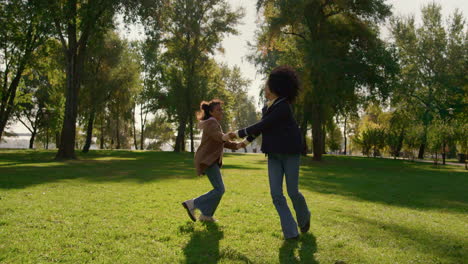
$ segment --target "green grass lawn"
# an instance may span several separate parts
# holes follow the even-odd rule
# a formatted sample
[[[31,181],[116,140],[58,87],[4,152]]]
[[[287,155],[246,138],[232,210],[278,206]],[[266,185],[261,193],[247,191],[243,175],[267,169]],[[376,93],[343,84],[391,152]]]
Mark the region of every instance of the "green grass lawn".
[[[300,186],[312,212],[311,231],[296,242],[287,242],[283,240],[278,217],[269,194],[265,156],[258,154],[226,154],[222,171],[226,188],[226,192],[215,215],[220,221],[214,224],[192,223],[179,202],[211,190],[208,178],[195,176],[192,153],[175,153],[115,151],[93,151],[86,155],[80,155],[80,161],[54,162],[54,151],[20,151],[0,150],[0,263],[224,263],[367,263],[372,264],[389,263],[468,263],[468,174],[462,166],[441,166],[397,160],[326,156],[321,163],[313,162],[310,157],[302,159]]]

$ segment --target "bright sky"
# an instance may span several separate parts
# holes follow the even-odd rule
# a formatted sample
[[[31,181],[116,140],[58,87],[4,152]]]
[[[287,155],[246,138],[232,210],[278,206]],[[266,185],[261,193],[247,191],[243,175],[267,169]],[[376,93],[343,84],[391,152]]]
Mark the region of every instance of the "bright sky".
[[[242,24],[238,26],[239,35],[232,36],[228,36],[224,39],[222,44],[226,53],[216,55],[216,59],[220,62],[225,62],[231,67],[235,65],[239,66],[244,76],[253,81],[248,92],[250,96],[254,96],[258,102],[258,94],[263,82],[263,77],[256,73],[255,67],[247,61],[245,57],[249,52],[247,42],[255,43],[254,35],[256,28],[256,22],[257,18],[256,9],[256,0],[227,0],[233,8],[242,7],[245,9],[245,16],[242,20]],[[438,3],[442,6],[443,18],[445,19],[457,8],[461,10],[465,17],[468,17],[468,1],[464,0],[387,0],[393,7],[393,11],[395,15],[407,15],[414,14],[417,22],[420,23],[420,13],[421,7],[429,3],[434,2]],[[18,124],[13,126],[13,130],[17,133],[27,133],[28,131],[22,125]],[[382,26],[382,36],[388,39],[388,31],[385,26]],[[135,37],[136,30],[132,30],[129,37]]]

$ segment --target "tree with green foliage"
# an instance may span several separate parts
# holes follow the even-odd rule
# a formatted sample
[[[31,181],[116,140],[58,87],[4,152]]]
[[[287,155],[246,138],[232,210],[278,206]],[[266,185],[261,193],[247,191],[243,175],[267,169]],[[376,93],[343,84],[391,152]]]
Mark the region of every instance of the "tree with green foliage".
[[[325,142],[326,144],[326,149],[328,149],[328,151],[335,152],[341,149],[341,146],[343,138],[342,137],[340,128],[338,127],[336,122],[328,122],[326,127],[327,131],[327,137]]]
[[[66,102],[64,119],[59,149],[56,158],[59,159],[76,159],[75,152],[76,121],[78,114],[78,110],[79,94],[81,87],[87,48],[90,40],[113,27],[115,14],[120,11],[124,11],[128,20],[132,20],[131,17],[140,17],[142,21],[148,21],[147,23],[155,21],[154,17],[159,17],[158,11],[164,1],[143,1],[115,0],[90,1],[74,0],[61,0],[59,1],[46,1],[48,14],[52,18],[56,37],[61,41],[62,47],[66,61],[66,72],[67,76],[66,87]]]
[[[349,145],[348,141],[348,137],[354,133],[355,129],[354,125],[352,124],[356,124],[359,117],[358,111],[354,109],[344,108],[343,110],[338,112],[336,117],[337,119],[337,124],[341,124],[343,128],[342,134],[344,150],[342,154],[346,155],[351,152],[348,149]]]
[[[403,148],[403,144],[405,136],[412,122],[410,113],[408,113],[407,109],[401,107],[389,113],[391,115],[386,128],[385,134],[386,134],[385,138],[385,142],[389,152],[395,159],[400,156],[400,154]]]
[[[363,1],[305,0],[291,2],[287,0],[258,0],[258,6],[263,12],[265,21],[263,33],[268,37],[261,38],[264,42],[258,43],[260,53],[267,54],[275,48],[276,40],[287,34],[294,37],[293,45],[303,59],[303,64],[302,76],[307,85],[303,85],[307,98],[307,102],[303,104],[304,112],[312,126],[314,156],[314,160],[320,160],[324,151],[325,125],[341,108],[349,107],[359,103],[359,99],[365,93],[367,98],[383,99],[389,95],[397,68],[391,51],[378,36],[378,24],[384,21],[390,14],[390,7],[381,0]]]
[[[222,77],[225,83],[225,89],[231,94],[232,98],[231,112],[232,116],[229,128],[233,129],[246,127],[258,121],[258,114],[255,107],[255,103],[253,98],[248,96],[247,90],[252,81],[243,77],[239,67],[235,65],[232,69],[224,65],[222,67]]]
[[[45,147],[48,148],[48,143],[51,136],[56,134],[62,116],[63,96],[63,82],[65,76],[63,70],[63,60],[61,56],[59,43],[53,39],[48,39],[45,43],[38,48],[31,56],[31,61],[22,78],[21,89],[15,108],[16,120],[23,124],[31,133],[29,148],[33,149],[36,136],[42,134],[45,141]]]
[[[86,140],[83,148],[83,152],[88,152],[91,145],[94,123],[97,115],[103,112],[107,102],[111,99],[114,89],[118,89],[118,80],[122,78],[116,74],[116,69],[121,62],[124,50],[126,45],[115,32],[110,31],[96,38],[89,42],[88,51],[88,55],[85,60],[82,91],[79,102],[80,115],[86,127]]]
[[[356,132],[352,139],[354,143],[360,147],[364,155],[371,156],[380,156],[385,146],[386,134],[390,127],[391,113],[383,111],[382,107],[378,104],[371,104],[367,106],[364,114],[362,116],[357,127]]]
[[[166,81],[168,89],[166,104],[169,115],[177,124],[177,136],[175,142],[174,151],[179,152],[185,150],[186,129],[189,129],[191,144],[191,151],[194,151],[193,137],[194,133],[194,112],[199,109],[199,104],[206,94],[206,79],[202,76],[202,72],[208,65],[210,56],[219,48],[224,35],[237,33],[235,27],[243,15],[242,9],[232,11],[228,3],[224,0],[173,0],[167,14],[166,32],[168,36],[165,42],[166,51],[165,57],[168,67],[166,73]]]
[[[417,26],[413,16],[407,17],[396,17],[391,20],[391,33],[396,46],[400,65],[402,70],[399,81],[398,89],[395,90],[394,101],[399,102],[404,101],[406,105],[413,108],[413,112],[416,116],[416,122],[421,123],[424,129],[421,137],[418,157],[423,160],[426,147],[429,143],[427,136],[428,130],[435,119],[439,118],[443,120],[451,119],[461,113],[467,111],[466,90],[467,77],[466,72],[466,59],[468,55],[467,42],[468,35],[465,26],[465,21],[462,15],[457,9],[444,26],[440,4],[432,3],[422,7],[422,18],[423,22],[421,26]]]
[[[140,67],[142,71],[141,75],[142,81],[142,89],[140,93],[135,95],[135,112],[138,105],[139,110],[140,126],[139,132],[140,134],[140,149],[145,149],[144,143],[146,137],[145,132],[147,131],[146,127],[149,120],[149,114],[156,114],[163,106],[164,89],[163,82],[164,67],[162,57],[162,42],[161,38],[158,34],[157,36],[147,38],[143,41],[136,43],[135,48],[139,55],[140,59]],[[135,126],[134,131],[134,140],[135,148],[138,149],[137,139],[136,138],[137,130]]]
[[[368,128],[359,135],[354,138],[354,142],[362,148],[362,154],[369,156],[371,155],[374,157],[381,156],[381,151],[385,144],[385,131],[380,128]]]
[[[144,132],[151,141],[145,149],[156,150],[161,151],[164,144],[168,143],[172,140],[174,135],[173,130],[172,124],[167,121],[167,117],[161,114],[156,114],[154,118],[150,120],[145,128]]]
[[[133,107],[135,103],[135,98],[133,95],[140,93],[142,88],[141,75],[140,76],[141,71],[139,57],[136,50],[130,48],[128,43],[124,42],[123,44],[124,48],[119,62],[116,66],[112,73],[113,85],[110,98],[107,105],[109,113],[108,117],[114,126],[114,136],[110,138],[115,139],[115,148],[118,149],[123,148],[124,142],[128,142],[128,135],[131,135],[130,123],[134,117],[133,112]],[[129,143],[124,145],[129,147]]]
[[[48,23],[49,19],[41,0],[4,0],[0,2],[0,51],[0,77],[1,81],[0,88],[0,140],[5,129],[12,116],[15,111],[15,102],[21,80],[24,72],[32,62],[32,57],[34,52],[47,38],[49,31]]]
[[[60,145],[56,157],[58,159],[75,159],[76,122],[78,115],[79,92],[81,87],[88,44],[90,39],[102,32],[107,30],[112,25],[115,12],[119,5],[119,1],[98,1],[62,0],[60,1],[49,1],[47,9],[53,19],[55,34],[61,43],[66,63],[66,99],[64,120],[61,135]]]

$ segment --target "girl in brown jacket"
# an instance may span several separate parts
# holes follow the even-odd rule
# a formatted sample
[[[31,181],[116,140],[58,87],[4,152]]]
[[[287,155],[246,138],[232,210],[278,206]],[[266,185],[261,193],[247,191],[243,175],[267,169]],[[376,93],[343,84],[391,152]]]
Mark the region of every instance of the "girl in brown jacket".
[[[195,166],[198,175],[206,174],[214,189],[196,198],[188,200],[182,203],[192,221],[196,221],[195,209],[201,210],[200,221],[217,221],[212,217],[225,191],[224,185],[220,171],[222,164],[222,157],[224,148],[237,150],[240,146],[234,142],[230,142],[228,135],[223,134],[221,127],[219,123],[222,119],[223,115],[222,106],[222,101],[216,99],[209,102],[201,101],[200,110],[197,117],[200,121],[199,126],[203,131],[201,143],[196,152],[195,157]]]

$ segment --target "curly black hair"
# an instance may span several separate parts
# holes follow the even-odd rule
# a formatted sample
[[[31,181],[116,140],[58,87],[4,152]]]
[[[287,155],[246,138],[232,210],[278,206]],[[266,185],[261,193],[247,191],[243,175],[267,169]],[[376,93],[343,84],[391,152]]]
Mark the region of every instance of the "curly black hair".
[[[286,65],[282,65],[277,67],[272,70],[267,80],[267,84],[271,92],[275,94],[280,97],[285,97],[290,102],[294,102],[299,93],[300,88],[300,84],[298,76],[295,70],[291,67]]]

